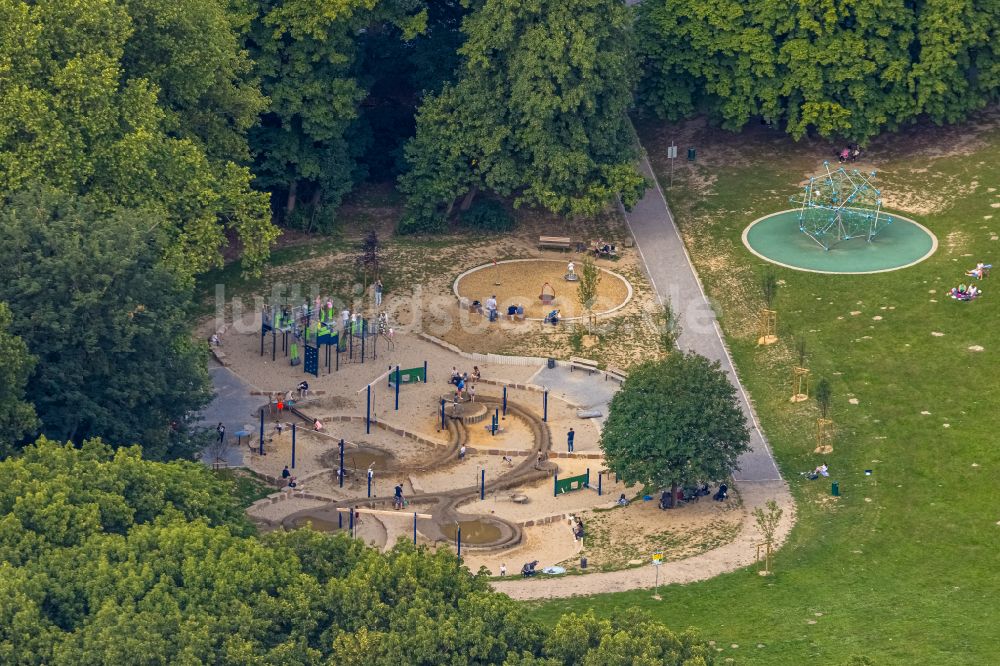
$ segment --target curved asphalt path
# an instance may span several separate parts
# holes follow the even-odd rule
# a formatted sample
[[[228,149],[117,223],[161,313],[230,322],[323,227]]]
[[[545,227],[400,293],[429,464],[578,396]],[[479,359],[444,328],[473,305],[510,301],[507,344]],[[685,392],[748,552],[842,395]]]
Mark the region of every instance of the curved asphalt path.
[[[668,300],[677,316],[682,330],[677,343],[682,350],[693,351],[711,360],[717,360],[737,390],[741,405],[751,425],[751,450],[739,458],[740,470],[733,476],[736,481],[781,481],[781,476],[747,395],[734,368],[715,315],[688,255],[658,181],[645,154],[640,162],[640,171],[655,184],[625,217],[650,280],[661,305]]]

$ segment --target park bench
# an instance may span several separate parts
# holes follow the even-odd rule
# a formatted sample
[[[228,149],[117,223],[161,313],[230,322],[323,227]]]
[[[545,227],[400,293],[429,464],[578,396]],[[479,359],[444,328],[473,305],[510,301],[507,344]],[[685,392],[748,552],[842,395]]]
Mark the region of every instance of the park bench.
[[[599,365],[597,361],[587,359],[574,356],[570,358],[570,368],[571,372],[577,368],[588,371],[588,375],[596,371],[599,371]]]
[[[625,371],[613,366],[609,366],[605,371],[605,380],[610,379],[616,380],[620,383],[624,382],[628,375]]]
[[[571,249],[571,239],[568,237],[540,236],[538,243],[540,247],[549,247],[567,250]]]

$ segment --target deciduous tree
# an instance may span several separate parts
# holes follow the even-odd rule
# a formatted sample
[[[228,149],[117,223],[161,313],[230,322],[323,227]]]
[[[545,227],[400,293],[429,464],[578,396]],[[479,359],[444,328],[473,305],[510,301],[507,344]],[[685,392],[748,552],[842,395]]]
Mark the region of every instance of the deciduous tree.
[[[613,397],[601,439],[608,466],[624,479],[657,488],[671,487],[673,498],[679,486],[727,479],[738,466],[738,457],[749,449],[749,431],[734,388],[717,362],[711,362],[702,356],[677,352],[661,360],[649,362],[632,368],[621,390]]]
[[[538,205],[560,214],[594,214],[619,195],[628,206],[639,199],[646,183],[632,166],[633,140],[627,115],[636,74],[631,45],[631,14],[623,3],[612,0],[586,0],[569,4],[550,0],[487,1],[462,22],[467,39],[460,51],[464,59],[458,82],[427,98],[418,113],[416,135],[405,150],[410,170],[400,181],[408,197],[408,214],[400,228],[405,231],[440,230],[460,196],[466,208],[479,190],[488,190],[504,196],[515,195],[518,204]]]
[[[13,316],[10,330],[21,337],[38,360],[29,381],[44,433],[56,439],[79,441],[99,435],[120,446],[142,441],[152,457],[191,455],[187,442],[177,440],[183,428],[170,426],[208,401],[208,385],[204,346],[190,339],[190,289],[163,260],[169,234],[159,229],[157,216],[123,209],[106,210],[104,206],[58,192],[36,189],[12,197],[0,213],[0,263],[4,268],[4,279],[0,283],[0,301],[8,301]]]

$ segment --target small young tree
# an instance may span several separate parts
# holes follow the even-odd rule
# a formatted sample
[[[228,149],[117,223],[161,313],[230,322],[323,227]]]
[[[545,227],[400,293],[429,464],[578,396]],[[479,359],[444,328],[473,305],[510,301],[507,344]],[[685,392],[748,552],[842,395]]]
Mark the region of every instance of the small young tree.
[[[376,230],[372,228],[361,243],[360,252],[356,259],[357,266],[362,271],[364,283],[363,287],[366,292],[369,282],[369,275],[372,283],[379,279],[383,256],[383,249]]]
[[[761,274],[760,284],[762,296],[767,309],[773,309],[773,305],[777,294],[777,279],[774,270],[769,266],[765,266]]]
[[[621,390],[613,397],[600,442],[609,468],[625,479],[658,488],[671,487],[671,505],[679,486],[727,479],[738,466],[738,457],[749,449],[749,430],[735,390],[718,363],[695,354],[677,352],[657,361],[646,362],[632,369]]]
[[[795,344],[799,367],[804,369],[807,353],[807,340],[803,337],[798,337]]]
[[[595,264],[592,258],[588,255],[583,259],[579,276],[577,297],[583,309],[587,312],[589,325],[591,328],[594,322],[593,309],[596,299],[598,290],[602,277],[601,272]]]
[[[775,500],[771,499],[766,502],[764,508],[756,507],[753,511],[753,515],[755,519],[757,528],[761,534],[764,540],[765,550],[765,560],[763,573],[770,573],[770,559],[776,531],[783,513],[783,511],[777,504]]]
[[[830,383],[826,378],[821,378],[816,386],[815,395],[817,405],[823,419],[827,418],[832,397],[832,393]]]
[[[656,313],[654,323],[657,333],[657,339],[660,350],[664,355],[668,354],[675,350],[678,339],[681,333],[681,328],[677,314],[672,308],[672,304],[668,298]]]

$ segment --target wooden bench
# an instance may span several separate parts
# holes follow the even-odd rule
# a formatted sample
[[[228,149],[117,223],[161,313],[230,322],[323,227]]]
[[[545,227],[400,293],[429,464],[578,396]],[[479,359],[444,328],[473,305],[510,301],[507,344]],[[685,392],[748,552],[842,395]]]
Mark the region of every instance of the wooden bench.
[[[540,236],[538,243],[539,247],[549,247],[567,250],[571,249],[571,239],[568,237]]]
[[[597,361],[587,359],[578,357],[570,357],[570,368],[571,372],[577,368],[588,371],[588,375],[596,371],[599,371],[599,366]]]
[[[610,379],[616,380],[620,383],[624,382],[628,375],[628,373],[614,366],[609,366],[605,371],[605,380]]]

